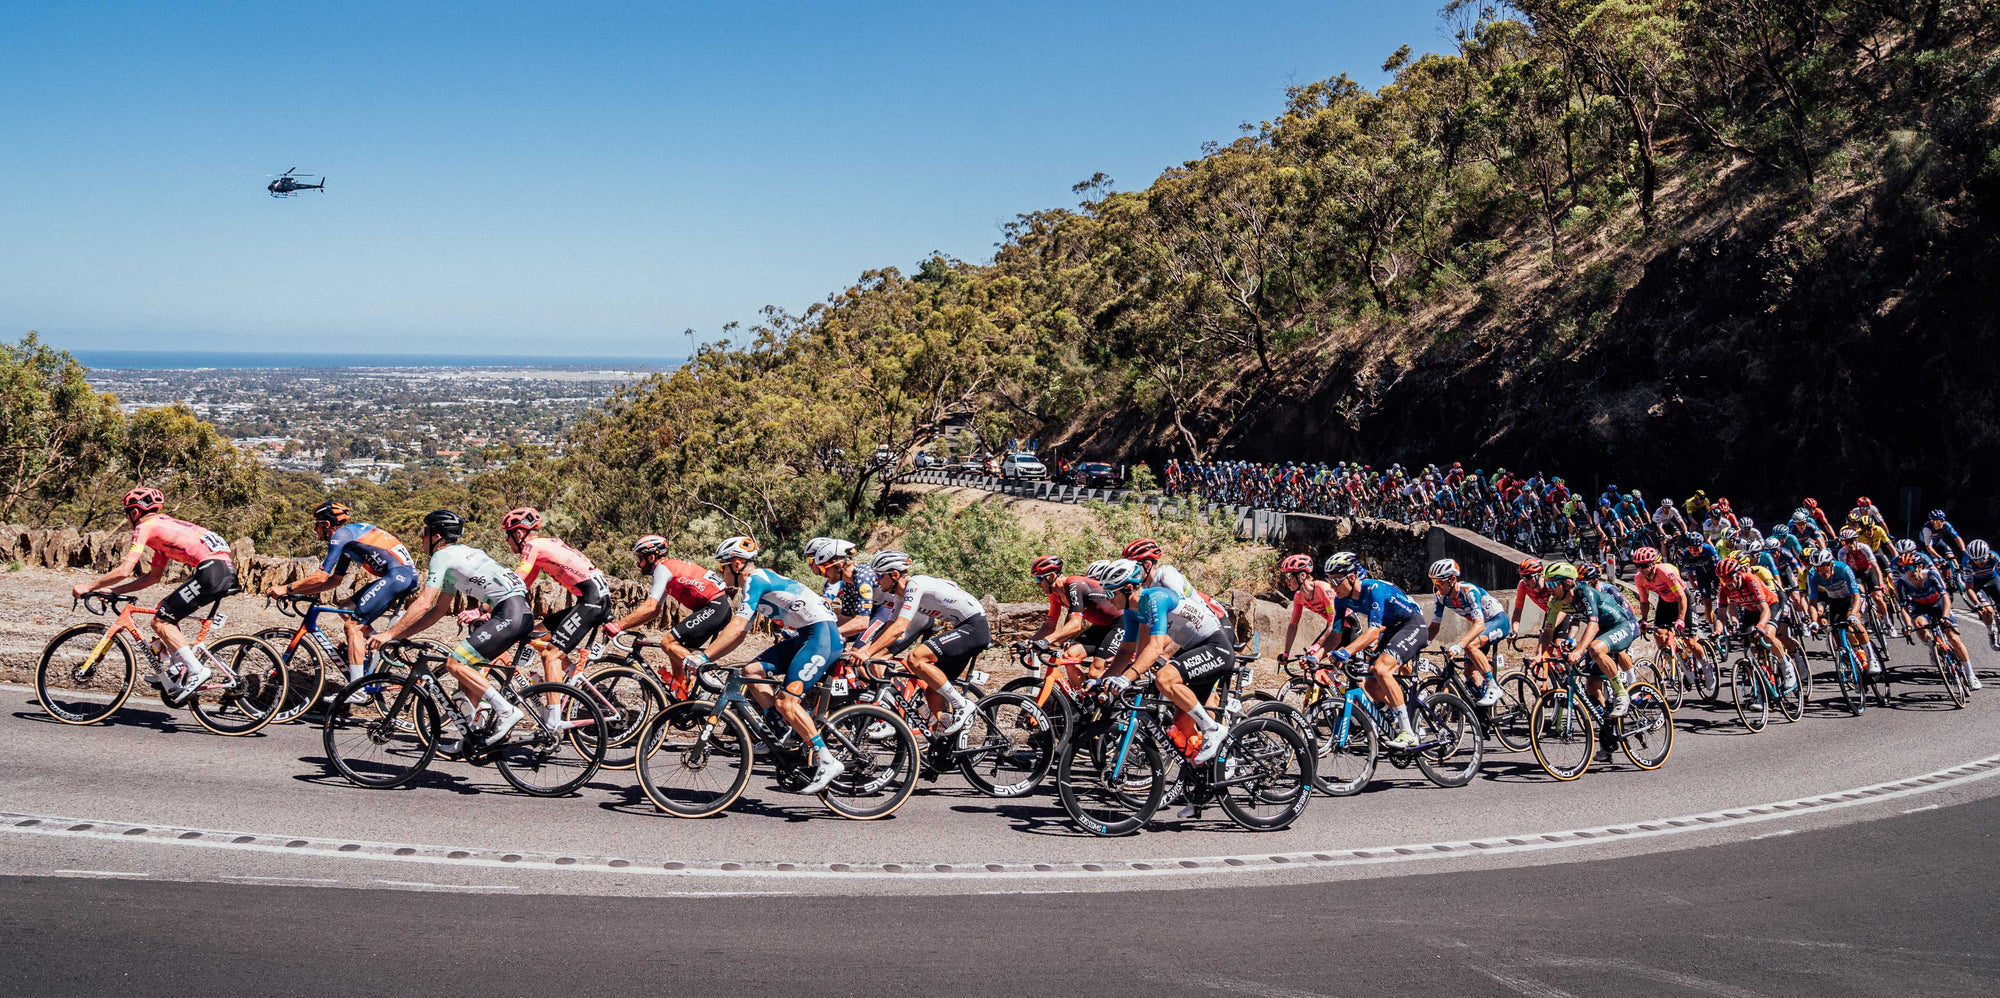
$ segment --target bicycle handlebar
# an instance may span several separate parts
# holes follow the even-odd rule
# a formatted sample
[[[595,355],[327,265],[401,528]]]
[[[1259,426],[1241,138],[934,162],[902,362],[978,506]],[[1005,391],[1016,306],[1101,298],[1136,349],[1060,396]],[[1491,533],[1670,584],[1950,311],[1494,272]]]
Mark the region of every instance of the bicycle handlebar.
[[[96,616],[101,616],[121,605],[138,602],[138,598],[132,595],[105,591],[91,591],[80,597],[72,597],[72,610],[80,604],[86,611]]]

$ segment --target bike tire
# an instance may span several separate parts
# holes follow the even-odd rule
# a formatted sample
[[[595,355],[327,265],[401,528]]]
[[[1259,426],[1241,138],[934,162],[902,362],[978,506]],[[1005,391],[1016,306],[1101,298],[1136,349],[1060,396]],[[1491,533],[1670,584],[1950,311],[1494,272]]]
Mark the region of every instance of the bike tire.
[[[893,814],[911,797],[921,770],[921,757],[917,737],[899,714],[874,704],[854,704],[833,712],[821,725],[824,743],[848,768],[819,796],[827,808],[852,820],[874,820]]]
[[[1968,705],[1970,692],[1961,668],[1957,663],[1955,654],[1942,651],[1937,643],[1932,643],[1930,656],[1933,667],[1938,671],[1941,683],[1955,708],[1961,709]]]
[[[1866,697],[1860,674],[1862,670],[1857,657],[1850,650],[1836,642],[1835,661],[1835,677],[1843,705],[1852,716],[1858,716],[1867,710]]]
[[[1421,742],[1439,741],[1437,747],[1423,749],[1416,754],[1416,764],[1425,777],[1440,787],[1453,788],[1465,786],[1476,777],[1483,763],[1484,744],[1480,723],[1470,704],[1455,694],[1445,693],[1418,698],[1412,705],[1411,718],[1412,726]]]
[[[1782,695],[1778,698],[1781,712],[1788,722],[1797,722],[1802,719],[1814,688],[1814,683],[1809,660],[1801,645],[1799,650],[1794,656],[1789,656],[1794,677],[1795,689],[1788,695]]]
[[[314,640],[299,633],[297,629],[272,628],[257,632],[255,636],[277,648],[288,672],[285,701],[271,723],[282,724],[297,720],[318,706],[321,698],[326,693],[328,666],[325,653]]]
[[[1223,811],[1239,826],[1251,831],[1272,831],[1289,827],[1303,813],[1313,795],[1313,750],[1300,731],[1276,716],[1266,715],[1247,719],[1231,727],[1211,771],[1219,767],[1225,780],[1219,796]]]
[[[1671,754],[1674,736],[1672,711],[1661,691],[1649,684],[1642,683],[1629,688],[1629,701],[1627,713],[1615,721],[1615,734],[1627,759],[1640,769],[1649,771],[1660,768]]]
[[[1684,702],[1687,676],[1684,660],[1679,653],[1669,654],[1663,653],[1660,662],[1658,688],[1670,710],[1679,710]]]
[[[639,739],[652,720],[671,700],[670,693],[649,670],[615,663],[590,672],[583,678],[615,713],[604,715],[604,748],[603,769],[617,771],[630,770],[636,766]],[[602,713],[605,705],[598,704]]]
[[[1346,700],[1329,698],[1316,705],[1308,715],[1309,723],[1304,730],[1315,751],[1314,770],[1314,787],[1329,796],[1344,797],[1360,793],[1371,781],[1380,759],[1381,739],[1373,718],[1366,710],[1355,709],[1347,719],[1346,731],[1341,730],[1343,715],[1348,713]]]
[[[322,724],[323,744],[330,768],[350,782],[369,789],[390,789],[406,785],[422,773],[436,755],[441,722],[437,708],[428,695],[406,677],[385,672],[368,675],[340,689]],[[357,702],[348,701],[359,693]]]
[[[958,769],[972,787],[987,796],[1008,799],[1030,795],[1042,784],[1053,767],[1057,740],[1052,722],[1029,694],[1002,691],[981,699],[956,753]]]
[[[1761,680],[1758,667],[1747,657],[1737,661],[1732,671],[1731,685],[1732,697],[1739,718],[1746,728],[1753,732],[1762,732],[1768,724],[1770,703],[1769,690]]]
[[[1502,699],[1493,709],[1492,730],[1500,744],[1509,750],[1517,752],[1531,748],[1531,715],[1535,701],[1539,699],[1541,691],[1533,679],[1527,675],[1515,674],[1501,681]]]
[[[69,725],[98,724],[114,715],[131,695],[136,678],[135,653],[124,631],[112,631],[107,623],[81,623],[63,630],[45,645],[38,664],[35,683],[37,698],[50,717]],[[102,653],[92,658],[101,643],[105,645]]]
[[[212,733],[228,736],[242,736],[254,733],[270,723],[284,706],[289,673],[281,657],[268,643],[247,634],[219,638],[202,650],[237,676],[234,687],[215,685],[221,678],[220,673],[212,676],[185,701],[196,721]]]
[[[709,701],[691,700],[669,704],[656,714],[639,736],[636,751],[636,770],[643,793],[663,812],[685,818],[706,818],[722,812],[739,800],[750,779],[754,760],[751,736],[743,720],[728,710],[717,712]]]
[[[1531,747],[1538,764],[1550,777],[1566,782],[1578,779],[1589,769],[1595,754],[1595,735],[1590,713],[1582,704],[1572,703],[1569,689],[1553,689],[1544,693],[1538,698],[1531,717]]]
[[[1166,773],[1158,746],[1145,728],[1132,731],[1123,751],[1107,750],[1099,743],[1108,739],[1116,744],[1121,733],[1113,721],[1103,721],[1080,728],[1063,748],[1057,771],[1057,794],[1073,823],[1084,832],[1103,837],[1123,836],[1138,831],[1153,817],[1165,795]]]
[[[490,751],[500,775],[517,790],[531,796],[550,798],[569,796],[586,784],[600,769],[606,749],[606,733],[602,712],[588,695],[566,683],[544,682],[528,686],[517,693],[525,717],[510,730],[504,740]],[[551,707],[556,724],[549,724]]]
[[[1697,680],[1697,688],[1706,702],[1718,707],[1722,706],[1723,674],[1726,670],[1715,655],[1708,655],[1700,658],[1693,667]]]

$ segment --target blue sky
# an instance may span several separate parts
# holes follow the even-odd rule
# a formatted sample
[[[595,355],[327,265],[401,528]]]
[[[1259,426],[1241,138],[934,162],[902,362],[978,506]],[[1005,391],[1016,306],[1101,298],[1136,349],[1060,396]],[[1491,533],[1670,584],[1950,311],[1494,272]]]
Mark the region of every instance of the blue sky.
[[[1069,186],[1101,169],[1129,189],[1282,107],[1283,87],[1346,72],[1373,86],[1394,47],[1443,48],[1436,2],[1014,4],[902,3],[55,3],[9,0],[0,18],[0,339],[34,328],[68,349],[229,349],[651,356],[684,353],[689,326],[704,340],[769,304],[798,311],[881,265],[909,268],[932,250],[983,262],[1015,214],[1075,202]],[[279,201],[262,194],[268,176],[293,166],[329,177],[328,192]]]

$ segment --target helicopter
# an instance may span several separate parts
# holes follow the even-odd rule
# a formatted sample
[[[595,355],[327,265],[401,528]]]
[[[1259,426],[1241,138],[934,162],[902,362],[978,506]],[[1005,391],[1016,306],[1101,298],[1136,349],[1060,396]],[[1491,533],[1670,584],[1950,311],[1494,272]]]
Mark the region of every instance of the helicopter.
[[[267,190],[272,197],[290,197],[303,190],[325,190],[325,181],[324,177],[315,178],[311,176],[295,176],[297,168],[293,167],[267,185]],[[320,183],[314,184],[301,182],[317,178]]]

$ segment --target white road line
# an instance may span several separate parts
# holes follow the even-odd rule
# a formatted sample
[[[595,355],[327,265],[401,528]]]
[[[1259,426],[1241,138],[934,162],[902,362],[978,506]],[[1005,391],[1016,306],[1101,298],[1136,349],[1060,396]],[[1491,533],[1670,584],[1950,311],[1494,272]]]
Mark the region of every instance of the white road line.
[[[518,885],[486,885],[448,884],[428,882],[376,879],[374,883],[400,887],[414,887],[434,889],[459,890],[519,890]]]
[[[1718,996],[1718,998],[1764,998],[1763,993],[1718,981],[1626,960],[1562,956],[1537,957],[1531,961],[1534,965],[1584,969],[1596,971],[1618,971],[1636,977]]]
[[[152,876],[152,874],[148,872],[115,871],[80,869],[57,869],[52,872],[59,874],[129,878],[140,878]]]
[[[1749,839],[1753,841],[1791,835],[1796,833],[1796,829],[1786,829],[1777,831],[1753,836]]]
[[[1937,804],[1932,804],[1903,810],[1901,813],[1908,814],[1931,810],[1939,809],[1943,805]]]
[[[223,875],[220,879],[229,880],[306,883],[342,883],[339,878],[320,878],[281,876],[257,875]]]

